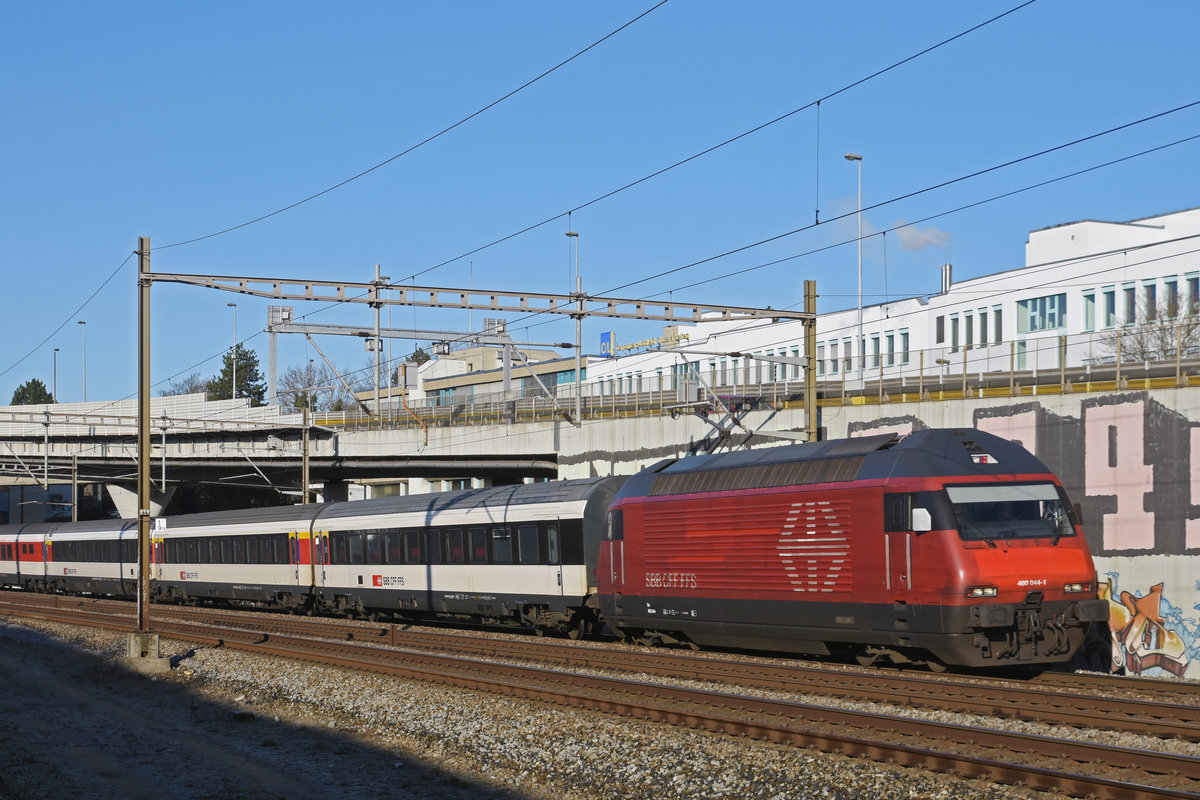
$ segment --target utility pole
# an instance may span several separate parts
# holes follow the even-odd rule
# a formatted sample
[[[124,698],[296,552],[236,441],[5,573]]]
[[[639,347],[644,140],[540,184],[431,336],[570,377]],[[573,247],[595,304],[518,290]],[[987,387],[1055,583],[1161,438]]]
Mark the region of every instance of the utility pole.
[[[149,617],[151,562],[150,518],[151,512],[150,446],[150,291],[153,279],[150,269],[150,237],[139,237],[137,253],[138,257],[138,409],[137,462],[138,508],[137,529],[138,573],[137,608],[137,630],[129,635],[125,663],[135,670],[143,672],[164,672],[170,669],[169,659],[161,657],[159,636],[150,632]]]
[[[815,442],[819,437],[819,421],[817,417],[816,378],[817,363],[816,354],[816,282],[812,280],[804,280],[804,311],[812,316],[805,321],[805,354],[807,361],[805,368],[805,389],[804,396],[806,427],[808,441]]]
[[[150,273],[150,237],[139,237],[138,251],[138,335],[139,339],[138,428],[138,575],[137,630],[144,635],[149,632],[148,612],[150,597],[149,587],[151,547],[150,542],[151,487],[150,470],[150,390],[150,295],[152,280]]]

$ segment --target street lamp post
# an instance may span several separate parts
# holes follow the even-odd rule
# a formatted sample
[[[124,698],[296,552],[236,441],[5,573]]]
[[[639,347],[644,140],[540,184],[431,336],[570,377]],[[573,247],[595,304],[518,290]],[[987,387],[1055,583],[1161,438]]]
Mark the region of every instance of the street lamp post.
[[[227,306],[233,308],[233,347],[231,353],[232,375],[232,382],[231,399],[236,399],[237,393],[236,385],[237,363],[237,350],[236,313],[237,303],[229,302]]]
[[[862,379],[866,352],[863,336],[862,272],[862,155],[847,152],[845,159],[849,161],[857,162],[858,180],[858,235],[857,239],[858,263],[857,271],[858,283],[857,314],[858,326],[858,369],[860,380]]]
[[[86,403],[86,382],[87,378],[86,363],[87,358],[86,349],[86,321],[82,320],[78,320],[78,324],[83,327],[81,328],[82,334],[82,353],[83,357],[82,378],[82,400]]]
[[[52,402],[57,403],[57,355],[61,348],[53,348],[53,372],[52,395]]]

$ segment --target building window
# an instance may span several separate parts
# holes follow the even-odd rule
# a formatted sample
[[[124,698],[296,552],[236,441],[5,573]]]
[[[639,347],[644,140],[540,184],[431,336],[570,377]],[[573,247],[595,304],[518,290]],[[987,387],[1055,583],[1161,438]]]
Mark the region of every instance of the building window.
[[[852,372],[854,368],[854,361],[852,349],[852,340],[848,338],[843,339],[844,365],[844,372]]]
[[[1049,296],[1018,301],[1018,333],[1022,334],[1040,331],[1060,329],[1066,326],[1066,294],[1059,294]]]
[[[1116,298],[1115,289],[1111,288],[1107,288],[1103,291],[1104,303],[1104,328],[1111,328],[1116,326]]]
[[[1166,312],[1169,318],[1175,318],[1179,313],[1179,293],[1178,282],[1173,278],[1165,280],[1165,290]]]
[[[901,330],[900,335],[901,364],[908,364],[910,359],[909,354],[909,332],[906,330]]]
[[[945,316],[937,316],[935,322],[935,344],[942,344],[945,339]]]
[[[988,343],[988,316],[986,310],[981,309],[978,313],[978,317],[979,321],[978,325],[980,346],[986,346]]]
[[[965,349],[972,349],[974,342],[974,317],[970,312],[964,314],[965,344]]]
[[[1017,361],[1015,369],[1023,371],[1027,369],[1027,343],[1022,341],[1017,343],[1016,350],[1016,357]]]
[[[1003,330],[1002,317],[1002,310],[1000,306],[994,306],[992,315],[994,328],[994,336],[993,340],[995,344],[999,344],[1003,341],[1002,334]]]
[[[892,332],[887,332],[885,337],[886,345],[886,366],[890,367],[895,365],[895,334]]]
[[[955,315],[951,315],[950,321],[951,325],[950,342],[952,352],[957,352],[959,345],[959,318]]]
[[[1083,302],[1084,330],[1095,330],[1095,296],[1094,291],[1083,294]]]
[[[816,366],[818,375],[823,375],[825,371],[825,346],[822,342],[817,345],[817,362]]]
[[[1144,293],[1146,321],[1154,321],[1158,315],[1158,308],[1157,287],[1156,283],[1150,282],[1144,284],[1143,289]]]
[[[836,374],[839,369],[839,356],[838,352],[839,344],[836,340],[830,343],[830,373]]]
[[[1189,276],[1186,278],[1187,284],[1187,314],[1195,314],[1200,312],[1200,277],[1196,276]]]
[[[871,336],[872,344],[872,367],[877,368],[880,366],[881,362],[880,358],[881,350],[881,343],[879,335],[875,334]]]
[[[1129,285],[1123,287],[1124,301],[1124,325],[1133,325],[1136,321],[1137,314],[1136,303],[1136,287]]]

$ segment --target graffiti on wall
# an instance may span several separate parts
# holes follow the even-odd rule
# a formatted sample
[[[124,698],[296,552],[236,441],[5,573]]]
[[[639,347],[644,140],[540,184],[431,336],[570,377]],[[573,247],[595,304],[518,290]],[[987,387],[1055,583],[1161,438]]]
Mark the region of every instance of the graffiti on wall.
[[[1184,619],[1179,608],[1171,604],[1164,598],[1162,582],[1153,586],[1141,597],[1127,591],[1117,592],[1115,573],[1109,573],[1109,577],[1100,587],[1100,596],[1110,603],[1110,631],[1112,639],[1112,671],[1123,671],[1129,674],[1154,674],[1158,670],[1180,677],[1186,673],[1189,663],[1200,651],[1196,619]]]

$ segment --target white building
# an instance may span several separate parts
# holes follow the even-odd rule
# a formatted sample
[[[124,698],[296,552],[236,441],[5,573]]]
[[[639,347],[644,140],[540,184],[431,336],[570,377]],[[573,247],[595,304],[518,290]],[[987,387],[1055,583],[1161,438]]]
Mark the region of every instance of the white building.
[[[819,315],[817,326],[818,381],[858,388],[882,378],[914,382],[943,374],[1049,370],[1116,360],[1118,330],[1128,338],[1135,326],[1193,320],[1200,308],[1200,208],[1125,222],[1085,220],[1033,231],[1028,238],[1025,267],[954,283],[949,263],[943,267],[941,292],[933,296],[910,298],[863,307],[861,313],[855,308]],[[589,360],[585,381],[603,394],[667,390],[683,385],[676,377],[695,370],[709,385],[735,391],[744,385],[797,384],[803,380],[801,367],[754,358],[802,355],[803,327],[799,321],[715,322],[669,328],[668,337],[687,337],[673,352],[657,351]]]

